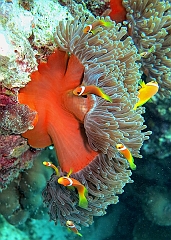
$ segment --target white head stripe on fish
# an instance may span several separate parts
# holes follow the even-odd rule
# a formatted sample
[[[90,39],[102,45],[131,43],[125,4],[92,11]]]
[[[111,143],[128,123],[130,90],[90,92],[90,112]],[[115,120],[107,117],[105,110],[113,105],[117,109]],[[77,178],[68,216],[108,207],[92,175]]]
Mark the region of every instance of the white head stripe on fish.
[[[154,86],[159,88],[158,84],[156,83],[150,82],[145,85],[150,86]]]
[[[92,29],[92,25],[88,25],[86,26],[90,28],[89,31],[93,30]]]
[[[72,186],[73,182],[69,177],[64,177],[66,176],[62,177],[66,179],[71,183],[68,185],[66,186]]]
[[[119,151],[126,150],[127,149],[124,145],[123,147],[118,149]]]
[[[73,225],[66,225],[70,228],[75,228],[75,227],[74,223]]]
[[[79,96],[83,94],[85,90],[85,86],[81,86],[80,89],[81,87],[81,92],[78,94]]]

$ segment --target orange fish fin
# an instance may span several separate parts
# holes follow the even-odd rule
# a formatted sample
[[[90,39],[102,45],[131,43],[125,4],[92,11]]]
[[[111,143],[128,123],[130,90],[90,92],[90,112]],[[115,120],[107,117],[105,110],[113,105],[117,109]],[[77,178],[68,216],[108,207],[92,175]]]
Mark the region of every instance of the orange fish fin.
[[[79,199],[79,206],[82,208],[86,209],[88,206],[88,201],[86,197],[88,195],[88,191],[82,184],[83,189],[76,188],[78,189]]]

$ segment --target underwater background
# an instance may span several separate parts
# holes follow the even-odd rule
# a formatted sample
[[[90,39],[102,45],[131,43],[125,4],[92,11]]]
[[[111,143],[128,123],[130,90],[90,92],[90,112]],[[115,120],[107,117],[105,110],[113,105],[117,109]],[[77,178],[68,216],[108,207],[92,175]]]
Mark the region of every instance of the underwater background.
[[[45,0],[0,0],[0,240],[21,240],[49,240],[65,239],[106,240],[121,239],[128,240],[167,240],[171,238],[171,112],[171,1],[159,0]],[[128,158],[115,147],[121,142],[131,154]],[[72,189],[60,182],[63,177],[71,178]],[[157,91],[153,94],[154,86],[148,93],[148,86],[151,82],[157,84]],[[78,92],[80,86],[91,87],[86,93]],[[67,220],[71,220],[73,228],[67,225]],[[140,97],[140,89],[145,90]],[[80,203],[84,199],[84,204]]]

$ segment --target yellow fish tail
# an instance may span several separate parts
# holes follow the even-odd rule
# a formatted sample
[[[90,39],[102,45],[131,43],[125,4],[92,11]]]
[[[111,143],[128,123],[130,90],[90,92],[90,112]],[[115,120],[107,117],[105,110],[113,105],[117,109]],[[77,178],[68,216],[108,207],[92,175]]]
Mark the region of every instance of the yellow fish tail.
[[[104,99],[112,103],[113,102],[111,97],[108,95],[104,93],[102,89],[98,89],[100,90],[100,92],[99,96]]]
[[[139,105],[135,104],[133,110],[136,110],[138,106]]]
[[[82,234],[78,232],[77,231],[77,235],[80,235],[78,236],[82,237]]]
[[[101,97],[106,100],[112,103],[113,102],[111,97],[109,95],[102,93]]]
[[[136,170],[136,165],[132,162],[130,163],[128,164],[130,164],[130,168],[133,170]]]
[[[83,186],[79,188],[77,188],[79,196],[79,206],[82,208],[86,209],[88,206],[88,201],[86,197],[88,192],[86,188]]]
[[[91,86],[87,86],[87,90],[91,93],[96,95],[112,103],[112,99],[109,95],[105,94],[103,90],[100,88],[96,86],[90,85]]]
[[[134,163],[134,159],[131,154],[131,157],[128,159],[127,159],[129,163],[130,167],[132,170],[136,170],[136,165]]]
[[[112,25],[112,23],[111,22],[107,22],[103,20],[100,20],[100,24],[106,27],[111,27]]]

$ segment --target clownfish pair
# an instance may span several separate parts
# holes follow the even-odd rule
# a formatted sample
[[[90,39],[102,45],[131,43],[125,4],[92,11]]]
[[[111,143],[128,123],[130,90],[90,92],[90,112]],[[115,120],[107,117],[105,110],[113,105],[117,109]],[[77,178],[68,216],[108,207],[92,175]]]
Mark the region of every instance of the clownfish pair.
[[[73,90],[73,94],[77,96],[81,96],[82,94],[82,96],[90,94],[93,94],[102,98],[112,103],[112,100],[110,96],[104,93],[104,91],[100,88],[94,85],[85,86],[81,85],[83,86],[80,86]]]
[[[126,158],[129,163],[131,169],[134,170],[136,169],[136,165],[134,163],[134,159],[129,149],[127,147],[122,144],[116,144],[116,147],[119,152]]]
[[[137,108],[137,107],[141,106],[146,103],[149,99],[157,93],[159,88],[158,83],[154,81],[148,82],[146,85],[144,81],[141,81],[140,83],[141,87],[139,91],[138,92],[138,96],[139,100],[138,101],[135,105],[133,109],[136,110]]]
[[[112,25],[112,23],[110,22],[108,22],[104,20],[99,20],[95,21],[95,22],[91,24],[86,26],[83,30],[83,34],[84,32],[85,34],[90,33],[95,34],[96,33],[95,28],[99,26],[111,27]]]
[[[82,208],[87,208],[88,206],[88,202],[86,196],[88,195],[88,191],[84,185],[82,185],[79,181],[75,179],[70,177],[70,175],[72,172],[72,170],[70,170],[70,172],[66,175],[68,176],[59,177],[58,179],[58,183],[62,185],[67,187],[71,187],[71,186],[76,188],[78,192],[79,198],[79,206]],[[54,169],[57,175],[58,176],[59,176],[59,172],[57,167],[53,164],[49,162],[43,162],[44,165],[50,167]]]
[[[72,221],[68,220],[66,223],[66,225],[68,228],[70,230],[81,237],[82,237],[82,234],[80,233],[79,232],[75,225]]]

